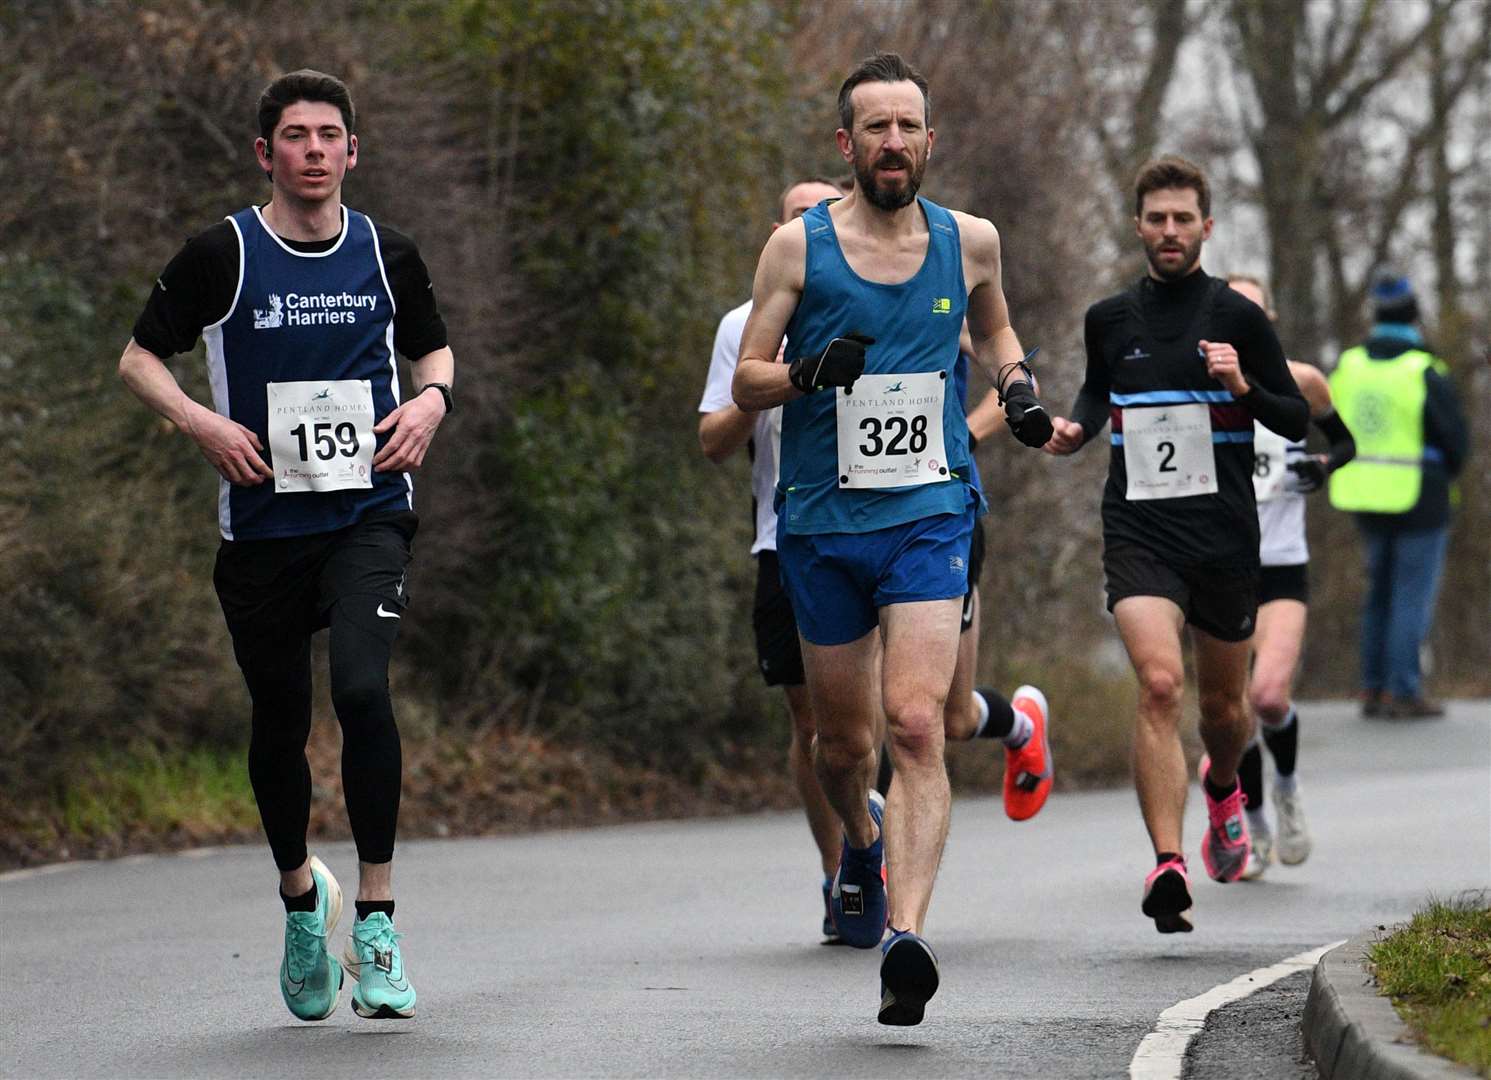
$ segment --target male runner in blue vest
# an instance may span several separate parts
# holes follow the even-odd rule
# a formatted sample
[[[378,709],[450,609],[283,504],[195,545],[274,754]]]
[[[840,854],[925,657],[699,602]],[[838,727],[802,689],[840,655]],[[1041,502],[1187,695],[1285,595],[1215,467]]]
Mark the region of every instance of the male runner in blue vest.
[[[895,54],[878,54],[862,63],[840,88],[838,148],[855,173],[855,188],[843,201],[816,207],[771,234],[759,264],[732,391],[737,405],[751,412],[784,404],[778,496],[778,557],[802,638],[808,690],[819,728],[815,762],[825,795],[844,823],[845,841],[830,903],[840,938],[858,948],[883,944],[881,1023],[918,1024],[938,984],[937,960],[921,934],[948,826],[950,796],[943,754],[943,708],[953,679],[972,528],[983,504],[968,483],[970,457],[965,416],[950,381],[966,314],[977,359],[1002,391],[1012,428],[1034,446],[1046,442],[1051,424],[1021,375],[1022,353],[1002,293],[999,237],[992,224],[916,197],[934,140],[925,79]],[[882,698],[897,775],[886,808],[869,792],[867,763],[874,756],[875,633],[883,638]],[[791,363],[776,360],[784,335],[791,344]]]
[[[334,875],[305,847],[312,783],[304,751],[311,723],[311,635],[329,627],[331,695],[344,737],[342,772],[346,806],[360,861],[357,915],[343,960],[357,980],[352,1006],[365,1018],[411,1018],[416,1006],[393,925],[391,870],[401,783],[401,751],[387,684],[391,650],[408,603],[404,577],[418,520],[413,511],[411,471],[418,468],[451,403],[454,362],[426,269],[411,240],[341,205],[342,180],[358,161],[353,105],[346,86],[332,76],[304,69],[272,81],[259,100],[256,155],[273,188],[267,204],[242,210],[190,240],[163,272],[120,360],[120,376],[142,401],[193,439],[221,477],[218,505],[222,538],[213,579],[253,703],[248,771],[277,868],[287,921],[280,985],[285,1003],[300,1020],[324,1020],[337,1006],[344,970],[326,946],[342,910],[342,895]],[[213,409],[184,394],[163,359],[193,348],[199,334],[206,340]],[[412,358],[415,391],[402,396],[394,350]]]

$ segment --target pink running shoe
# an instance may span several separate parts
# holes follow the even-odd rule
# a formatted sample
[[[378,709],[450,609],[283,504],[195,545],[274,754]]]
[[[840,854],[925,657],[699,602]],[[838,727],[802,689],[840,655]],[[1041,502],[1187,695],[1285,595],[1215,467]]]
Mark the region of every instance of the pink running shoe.
[[[1191,917],[1192,902],[1189,890],[1189,881],[1184,858],[1170,860],[1156,867],[1146,878],[1141,909],[1143,914],[1154,919],[1159,933],[1191,932],[1193,928]]]
[[[1219,882],[1226,883],[1239,880],[1246,868],[1251,849],[1251,842],[1244,813],[1244,799],[1240,784],[1235,782],[1233,792],[1220,801],[1211,797],[1205,782],[1209,772],[1210,758],[1203,755],[1198,770],[1209,817],[1208,828],[1202,840],[1201,851],[1204,865],[1209,876]]]

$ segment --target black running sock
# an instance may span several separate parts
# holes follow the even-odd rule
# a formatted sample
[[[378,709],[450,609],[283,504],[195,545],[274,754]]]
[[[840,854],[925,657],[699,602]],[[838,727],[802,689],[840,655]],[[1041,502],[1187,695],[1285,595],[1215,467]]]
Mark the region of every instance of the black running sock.
[[[371,901],[355,900],[356,920],[364,920],[373,912],[382,912],[392,919],[394,912],[395,902],[391,900],[385,901]]]
[[[313,912],[317,909],[318,901],[318,891],[313,878],[312,888],[303,895],[293,897],[285,895],[283,891],[279,893],[287,913],[296,911],[307,912]]]
[[[1220,801],[1230,797],[1237,788],[1237,781],[1225,788],[1219,786],[1213,782],[1209,773],[1203,781],[1206,791],[1214,801]]]
[[[989,716],[982,730],[978,733],[978,737],[989,738],[1003,738],[1012,732],[1015,722],[1015,716],[1010,701],[993,689],[979,688],[975,691],[986,701],[989,711]]]
[[[1263,727],[1262,736],[1274,760],[1277,771],[1280,775],[1287,776],[1294,772],[1296,765],[1299,731],[1299,722],[1296,709],[1292,706],[1282,725],[1275,728]]]
[[[1248,809],[1255,812],[1262,810],[1264,802],[1262,755],[1259,745],[1255,742],[1249,745],[1238,766],[1238,776]]]
[[[1175,861],[1182,861],[1182,855],[1178,852],[1159,852],[1156,857],[1156,866],[1161,866],[1168,862]]]

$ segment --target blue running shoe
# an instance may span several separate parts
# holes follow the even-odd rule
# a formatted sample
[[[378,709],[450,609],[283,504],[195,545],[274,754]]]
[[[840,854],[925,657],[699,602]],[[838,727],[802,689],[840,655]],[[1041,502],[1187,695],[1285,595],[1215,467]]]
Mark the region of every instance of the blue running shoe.
[[[824,912],[822,927],[823,945],[840,945],[844,943],[840,937],[833,921],[832,907],[831,902],[832,879],[825,878],[822,885]]]
[[[843,943],[862,949],[874,948],[883,938],[887,917],[887,902],[883,866],[883,836],[878,836],[870,847],[860,850],[851,848],[846,837],[842,850],[840,866],[832,884],[830,911],[840,939]],[[880,793],[872,790],[869,794],[869,813],[879,830],[883,819],[885,801]]]
[[[883,958],[881,968],[881,1002],[878,1017],[879,1023],[892,1026],[915,1026],[923,1021],[926,1003],[936,994],[940,980],[938,962],[930,946],[914,932],[894,930],[883,947]]]
[[[356,920],[344,952],[344,962],[358,980],[352,995],[352,1006],[360,1017],[378,1019],[409,1019],[415,1014],[416,994],[403,967],[398,941],[403,935],[394,932],[392,919],[384,912],[371,912],[366,919]]]
[[[318,895],[317,909],[312,912],[288,912],[286,916],[285,945],[280,974],[280,986],[285,1003],[294,1016],[307,1021],[318,1021],[328,1018],[337,1008],[344,972],[338,961],[327,953],[326,942],[339,920],[342,908],[342,894],[336,879],[318,857],[311,856],[310,868]]]

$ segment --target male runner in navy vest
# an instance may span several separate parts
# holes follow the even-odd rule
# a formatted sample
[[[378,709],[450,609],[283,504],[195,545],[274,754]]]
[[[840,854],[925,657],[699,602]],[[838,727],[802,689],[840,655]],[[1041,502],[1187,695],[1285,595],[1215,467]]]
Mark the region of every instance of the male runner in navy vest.
[[[361,865],[355,920],[343,959],[357,981],[352,1006],[365,1018],[411,1018],[416,1006],[393,925],[391,870],[401,783],[401,751],[387,684],[390,653],[408,602],[404,579],[416,528],[411,481],[451,403],[454,362],[427,271],[411,240],[341,205],[342,180],[358,161],[353,105],[346,86],[330,75],[304,69],[275,79],[260,96],[255,156],[273,186],[269,202],[240,211],[190,240],[161,275],[120,361],[120,376],[141,400],[192,438],[219,474],[219,548],[214,581],[253,704],[248,768],[288,914],[280,984],[285,1003],[300,1020],[324,1020],[337,1006],[344,968],[327,948],[343,898],[334,875],[305,847],[312,783],[304,751],[311,720],[311,635],[329,627],[331,695],[344,738],[342,769],[346,806]],[[188,398],[162,361],[194,347],[199,334],[206,342],[213,409]],[[415,391],[402,394],[394,350],[412,358]]]
[[[1103,497],[1104,560],[1109,605],[1140,683],[1133,765],[1140,804],[1157,859],[1145,880],[1141,909],[1162,933],[1192,930],[1192,901],[1181,841],[1188,776],[1178,729],[1183,689],[1182,629],[1191,625],[1203,740],[1210,762],[1201,779],[1210,821],[1200,849],[1208,874],[1220,882],[1236,881],[1247,867],[1250,845],[1236,769],[1252,732],[1245,696],[1249,651],[1258,606],[1259,528],[1252,480],[1254,420],[1287,439],[1304,439],[1309,407],[1294,383],[1275,333],[1261,308],[1200,269],[1201,247],[1212,231],[1209,185],[1202,170],[1182,158],[1166,157],[1146,164],[1136,179],[1136,229],[1148,256],[1149,272],[1136,286],[1091,306],[1086,315],[1087,374],[1070,419],[1056,418],[1049,453],[1073,454],[1112,420],[1110,470]]]
[[[735,403],[749,412],[784,405],[778,502],[778,559],[802,637],[808,692],[818,724],[815,764],[824,792],[844,824],[845,840],[830,899],[834,922],[845,943],[873,949],[891,926],[881,962],[881,1023],[918,1024],[939,982],[935,954],[920,936],[947,831],[950,797],[943,754],[943,710],[956,664],[970,537],[982,500],[967,482],[970,459],[964,411],[950,383],[965,313],[978,360],[1003,391],[1011,425],[1037,447],[1046,441],[1051,425],[1020,372],[1022,356],[1002,292],[998,233],[989,222],[942,208],[916,196],[934,140],[925,80],[895,54],[878,54],[862,63],[840,88],[838,148],[855,173],[855,189],[840,202],[816,207],[774,232],[761,255],[733,386]],[[888,808],[869,792],[867,764],[874,754],[876,632],[883,640],[881,692],[896,769]],[[794,356],[789,364],[776,360],[784,334]]]

